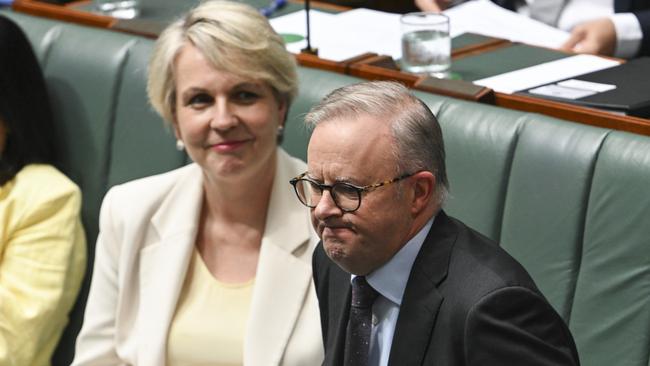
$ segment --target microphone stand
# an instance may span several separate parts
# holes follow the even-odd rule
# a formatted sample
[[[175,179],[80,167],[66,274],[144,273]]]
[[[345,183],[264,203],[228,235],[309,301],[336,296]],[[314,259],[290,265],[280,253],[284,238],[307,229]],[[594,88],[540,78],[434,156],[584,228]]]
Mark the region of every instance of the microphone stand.
[[[312,48],[310,40],[310,2],[309,0],[305,0],[306,25],[306,36],[307,44],[306,48],[302,49],[300,53],[305,53],[314,55],[318,56],[318,49],[316,48]]]

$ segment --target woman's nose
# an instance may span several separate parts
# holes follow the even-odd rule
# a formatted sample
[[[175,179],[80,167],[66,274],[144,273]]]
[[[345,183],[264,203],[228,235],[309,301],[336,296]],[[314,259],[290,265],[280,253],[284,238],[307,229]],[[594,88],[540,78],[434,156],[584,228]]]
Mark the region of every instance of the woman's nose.
[[[221,100],[217,100],[214,106],[213,110],[213,114],[210,121],[210,128],[221,131],[226,131],[236,126],[239,122],[238,118],[231,105],[227,101]]]

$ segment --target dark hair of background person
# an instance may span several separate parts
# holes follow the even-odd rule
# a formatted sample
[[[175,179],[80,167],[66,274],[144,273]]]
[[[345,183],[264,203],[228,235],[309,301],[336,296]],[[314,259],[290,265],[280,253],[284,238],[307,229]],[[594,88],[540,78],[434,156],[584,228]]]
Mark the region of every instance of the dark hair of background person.
[[[0,121],[5,124],[7,135],[5,150],[0,154],[0,187],[11,179],[25,166],[33,163],[56,164],[56,154],[54,142],[54,125],[51,108],[43,75],[36,57],[24,33],[14,22],[4,16],[0,16],[0,63]]]

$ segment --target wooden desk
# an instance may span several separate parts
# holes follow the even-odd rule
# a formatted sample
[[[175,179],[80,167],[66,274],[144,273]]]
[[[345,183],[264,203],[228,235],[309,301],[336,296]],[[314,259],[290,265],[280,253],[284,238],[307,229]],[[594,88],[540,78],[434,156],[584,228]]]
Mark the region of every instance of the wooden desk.
[[[339,62],[325,60],[311,54],[298,54],[297,61],[304,66],[318,68],[372,80],[396,80],[416,89],[443,95],[485,103],[516,110],[538,113],[558,118],[601,127],[625,131],[650,136],[650,119],[620,115],[600,110],[520,95],[499,93],[486,88],[479,87],[467,82],[452,82],[453,86],[446,85],[444,81],[434,80],[422,76],[401,72],[390,58],[373,54],[365,54]],[[131,33],[155,39],[165,26],[166,22],[141,20],[122,20],[81,10],[89,5],[89,0],[73,2],[63,6],[44,3],[32,0],[17,0],[12,4],[15,11],[91,26]],[[483,42],[455,49],[452,56],[455,61],[484,54],[493,50],[510,46],[509,41],[491,39]],[[342,11],[347,9],[332,4],[312,2],[312,7],[334,11]],[[300,0],[291,0],[295,4],[300,4]]]

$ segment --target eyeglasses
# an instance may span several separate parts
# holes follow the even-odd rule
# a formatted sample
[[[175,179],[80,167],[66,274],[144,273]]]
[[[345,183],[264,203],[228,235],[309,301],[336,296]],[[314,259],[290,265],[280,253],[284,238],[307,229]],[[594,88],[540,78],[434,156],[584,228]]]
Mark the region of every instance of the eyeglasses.
[[[315,208],[320,201],[324,190],[329,190],[334,202],[338,208],[345,212],[354,212],[360,207],[362,194],[364,192],[370,192],[380,187],[394,183],[414,175],[415,173],[405,174],[387,181],[360,187],[344,182],[337,182],[331,185],[327,185],[319,183],[307,177],[306,172],[290,180],[290,184],[293,186],[297,196],[301,203],[310,208]]]

